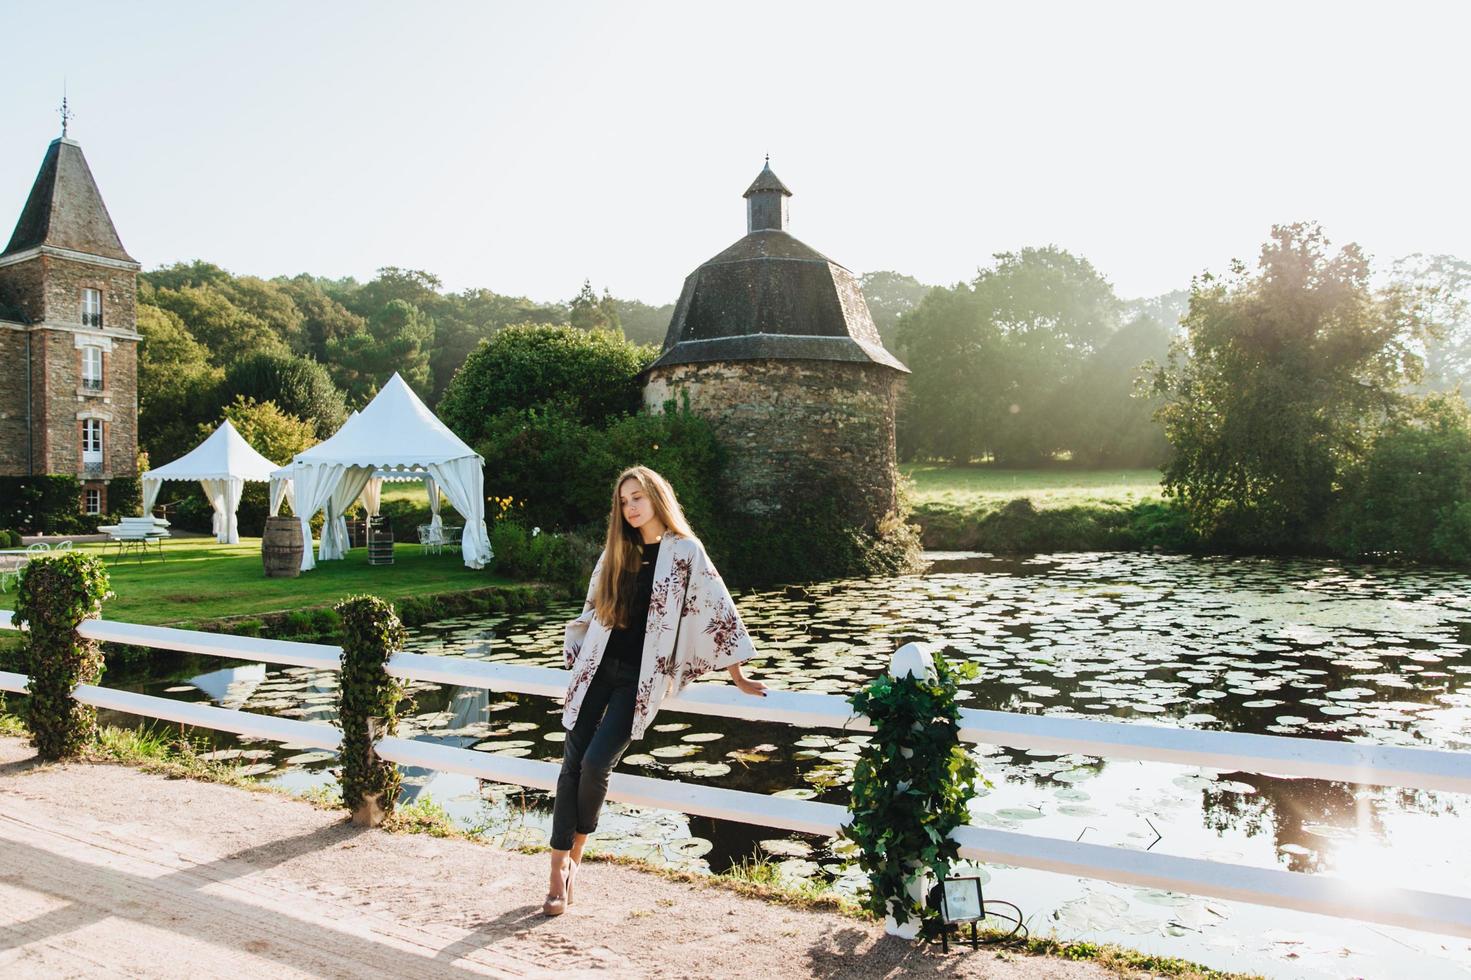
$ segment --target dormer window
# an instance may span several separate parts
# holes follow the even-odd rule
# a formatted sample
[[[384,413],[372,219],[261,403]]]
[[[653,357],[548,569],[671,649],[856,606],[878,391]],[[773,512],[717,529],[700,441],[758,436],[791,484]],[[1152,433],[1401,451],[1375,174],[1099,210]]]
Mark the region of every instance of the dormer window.
[[[82,291],[82,326],[102,327],[102,295],[100,290],[85,287]]]
[[[102,391],[104,387],[103,380],[103,349],[96,346],[85,346],[81,348],[82,358],[82,387],[89,391]]]

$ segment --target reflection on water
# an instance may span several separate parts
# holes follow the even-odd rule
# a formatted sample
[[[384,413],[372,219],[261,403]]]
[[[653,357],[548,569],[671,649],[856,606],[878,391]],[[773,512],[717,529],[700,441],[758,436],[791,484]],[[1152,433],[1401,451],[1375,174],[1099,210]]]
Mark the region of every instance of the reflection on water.
[[[1462,688],[1471,670],[1471,577],[1454,573],[1371,569],[1311,562],[1088,554],[1005,562],[984,556],[942,556],[925,576],[830,583],[738,597],[761,654],[756,675],[779,686],[846,695],[883,668],[895,647],[912,639],[930,640],[984,668],[962,693],[970,707],[1401,745],[1471,750],[1471,698]],[[1468,869],[1458,825],[1464,797],[982,746],[976,749],[992,787],[972,804],[975,823],[1029,833],[1307,872],[1328,871],[1365,881],[1465,894]],[[992,866],[986,869],[988,895],[1018,901],[1040,927],[1281,975],[1377,974],[1411,956],[1424,976],[1455,975],[1471,961],[1466,943],[1235,904]],[[620,769],[757,792],[845,803],[852,762],[867,737],[670,713],[626,756]],[[603,848],[685,866],[724,868],[757,852],[777,862],[786,876],[824,876],[844,890],[858,887],[842,846],[738,825],[613,805],[595,841]],[[402,734],[520,757],[560,761],[560,710],[552,700],[414,683]],[[465,825],[507,843],[545,843],[549,825],[548,794],[411,768],[405,771],[405,797],[434,799]],[[417,631],[409,647],[417,652],[560,667],[561,624],[577,607],[538,615],[445,621]],[[202,675],[169,690],[306,720],[332,721],[337,679],[331,672],[254,666]],[[240,758],[289,787],[329,784],[332,754],[220,737],[218,755]],[[177,681],[155,675],[132,686],[152,691]]]

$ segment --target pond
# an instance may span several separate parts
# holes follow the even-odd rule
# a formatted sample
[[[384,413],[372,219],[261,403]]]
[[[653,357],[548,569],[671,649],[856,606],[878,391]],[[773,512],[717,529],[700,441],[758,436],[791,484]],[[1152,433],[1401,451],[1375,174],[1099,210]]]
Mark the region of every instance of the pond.
[[[927,574],[882,580],[854,580],[740,595],[737,602],[762,654],[753,673],[775,686],[845,695],[885,668],[892,651],[909,640],[927,640],[982,667],[963,692],[966,707],[1471,751],[1471,575],[1302,561],[1219,559],[1130,554],[1058,554],[1021,561],[936,553]],[[1307,872],[1332,872],[1365,884],[1469,894],[1462,796],[977,746],[982,771],[992,785],[972,804],[975,823],[1046,836]],[[987,897],[1018,903],[1034,932],[1115,942],[1229,968],[1285,976],[1385,975],[1415,969],[1421,977],[1464,976],[1471,964],[1467,941],[992,865],[982,869]],[[713,719],[667,711],[625,757],[620,770],[749,791],[843,803],[862,735]],[[860,885],[843,843],[611,803],[594,842],[603,849],[685,867],[721,870],[753,857],[773,860],[785,877],[821,877],[847,891]],[[415,683],[405,734],[520,757],[560,761],[560,709],[549,699]],[[218,661],[161,660],[147,676],[108,678],[115,686],[315,721],[334,720],[335,673],[249,664],[198,673]],[[545,844],[549,825],[549,795],[442,773],[407,770],[405,798],[432,798],[462,825],[509,844]],[[560,667],[561,623],[580,607],[571,603],[543,614],[439,622],[413,632],[414,652]],[[213,750],[270,782],[298,789],[331,785],[332,753],[217,736]]]

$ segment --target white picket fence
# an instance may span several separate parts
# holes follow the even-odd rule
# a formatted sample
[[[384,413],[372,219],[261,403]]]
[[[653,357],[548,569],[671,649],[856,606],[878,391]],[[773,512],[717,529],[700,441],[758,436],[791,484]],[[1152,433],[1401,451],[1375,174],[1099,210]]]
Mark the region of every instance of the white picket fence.
[[[1185,730],[1148,724],[1036,716],[968,709],[961,711],[961,739],[1012,747],[1444,792],[1471,793],[1471,754],[1275,736]],[[1471,938],[1471,898],[1408,889],[1375,887],[1330,875],[1312,875],[968,826],[953,833],[963,858],[1411,928]],[[849,817],[842,806],[617,773],[610,782],[610,798],[631,804],[809,834],[835,836]],[[183,724],[335,751],[341,734],[332,726],[178,701],[82,684],[74,696],[85,704]],[[223,635],[96,620],[84,623],[79,632],[94,640],[333,671],[340,667],[340,647]],[[773,690],[765,698],[750,698],[726,684],[697,684],[663,703],[662,709],[811,728],[873,730],[840,696]],[[566,671],[399,652],[388,661],[387,672],[405,679],[559,698],[567,687]],[[379,756],[397,763],[548,790],[554,788],[560,766],[554,763],[494,755],[423,740],[384,738],[378,745]],[[26,676],[0,671],[0,691],[24,692]],[[15,629],[9,613],[0,611],[0,628]]]

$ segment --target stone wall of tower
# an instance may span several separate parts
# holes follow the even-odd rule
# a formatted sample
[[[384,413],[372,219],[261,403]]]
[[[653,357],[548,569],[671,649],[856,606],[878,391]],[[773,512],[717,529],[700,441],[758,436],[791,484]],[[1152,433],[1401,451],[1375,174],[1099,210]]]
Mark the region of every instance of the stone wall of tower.
[[[654,369],[644,387],[644,404],[653,409],[688,392],[691,409],[709,420],[728,455],[723,498],[728,507],[755,517],[776,518],[790,511],[795,503],[815,497],[834,500],[851,524],[872,530],[898,505],[894,418],[901,377],[894,371],[872,365],[831,361],[767,360],[680,364]]]
[[[82,419],[95,418],[102,422],[104,458],[100,480],[135,475],[138,444],[137,391],[136,270],[44,254],[0,267],[0,299],[31,321],[30,325],[0,324],[0,449],[0,475],[51,475],[84,476],[81,445]],[[100,391],[83,388],[81,343],[90,341],[103,347],[103,387]],[[102,294],[103,324],[100,329],[82,323],[82,289],[95,288]],[[29,437],[26,422],[27,386],[33,415]],[[30,341],[31,374],[28,382],[26,368],[27,335]]]
[[[28,444],[26,410],[26,356],[27,330],[21,326],[0,321],[0,476],[24,476],[28,470],[27,456]]]

